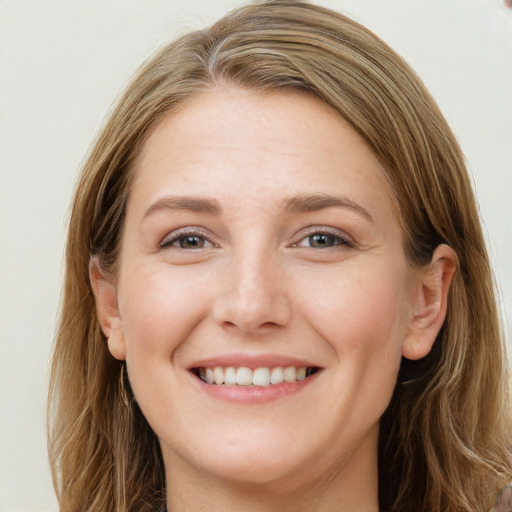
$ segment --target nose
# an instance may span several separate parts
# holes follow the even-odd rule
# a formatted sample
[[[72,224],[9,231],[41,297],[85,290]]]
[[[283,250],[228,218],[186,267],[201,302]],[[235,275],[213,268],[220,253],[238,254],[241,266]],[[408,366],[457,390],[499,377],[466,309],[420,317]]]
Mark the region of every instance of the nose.
[[[286,275],[276,255],[252,252],[250,256],[246,253],[235,256],[226,267],[222,280],[221,290],[217,296],[213,309],[213,315],[216,322],[224,328],[236,328],[240,331],[247,334],[255,334],[266,331],[270,328],[284,327],[290,322],[292,315],[292,306],[288,295]]]

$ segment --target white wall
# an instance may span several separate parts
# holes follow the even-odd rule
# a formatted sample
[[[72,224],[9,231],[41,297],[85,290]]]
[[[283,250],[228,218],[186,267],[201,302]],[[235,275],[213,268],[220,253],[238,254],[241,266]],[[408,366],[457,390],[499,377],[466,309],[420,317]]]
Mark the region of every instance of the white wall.
[[[163,43],[192,28],[200,28],[241,2],[234,0],[83,0],[77,3],[64,0],[0,0],[0,359],[0,512],[56,511],[46,460],[44,414],[49,354],[58,304],[66,212],[79,165],[109,105],[136,66]],[[512,227],[512,11],[505,10],[501,0],[331,0],[323,3],[344,11],[370,27],[406,57],[428,85],[454,129],[470,163],[487,231],[496,274],[503,291],[504,308],[512,320]]]

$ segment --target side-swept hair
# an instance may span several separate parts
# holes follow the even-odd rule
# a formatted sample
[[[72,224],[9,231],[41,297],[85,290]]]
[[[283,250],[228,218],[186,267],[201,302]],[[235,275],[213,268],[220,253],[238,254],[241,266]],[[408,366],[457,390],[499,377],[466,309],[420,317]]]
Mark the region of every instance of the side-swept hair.
[[[192,95],[220,83],[258,91],[295,89],[313,94],[332,107],[352,126],[382,163],[395,196],[405,235],[405,252],[411,265],[428,265],[433,248],[441,242],[453,247],[459,263],[451,289],[446,320],[430,355],[418,362],[403,361],[394,395],[381,423],[379,454],[379,496],[381,509],[397,512],[471,512],[487,510],[501,482],[512,476],[504,344],[495,299],[493,281],[473,192],[459,146],[433,99],[408,65],[373,33],[339,13],[298,1],[276,0],[253,4],[234,11],[208,29],[188,34],[163,49],[139,70],[105,124],[84,165],[76,191],[68,235],[63,299],[52,369],[49,408],[49,452],[61,512],[138,512],[155,509],[165,502],[164,469],[158,441],[134,401],[127,406],[122,394],[123,364],[111,357],[97,320],[89,276],[90,257],[97,257],[105,269],[114,276],[133,168],[149,128]]]

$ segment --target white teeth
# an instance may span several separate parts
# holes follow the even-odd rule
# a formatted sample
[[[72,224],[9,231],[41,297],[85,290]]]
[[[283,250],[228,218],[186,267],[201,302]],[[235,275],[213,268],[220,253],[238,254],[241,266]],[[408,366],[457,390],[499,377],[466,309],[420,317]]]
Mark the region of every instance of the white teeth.
[[[269,368],[258,368],[254,370],[253,375],[253,385],[260,386],[269,386],[270,384],[270,372]]]
[[[237,385],[239,385],[248,386],[253,384],[253,376],[251,368],[241,367],[237,369],[236,381]]]
[[[267,367],[261,367],[253,369],[246,367],[225,367],[218,366],[214,367],[199,368],[198,375],[205,383],[219,385],[260,386],[267,387],[265,386],[280,384],[284,382],[289,383],[301,381],[316,371],[312,368],[302,367],[274,367],[271,369]]]
[[[296,379],[296,371],[295,367],[288,367],[286,369],[285,367],[283,374],[285,383],[286,382],[294,382]]]
[[[235,385],[236,383],[237,377],[237,373],[235,368],[233,367],[227,367],[225,371],[224,383],[227,385]]]
[[[305,379],[306,377],[306,369],[305,367],[301,367],[296,369],[296,379],[299,381],[301,381]]]
[[[220,385],[224,383],[224,369],[221,367],[215,367],[213,371],[214,375],[214,380],[215,384]]]
[[[270,380],[271,384],[279,384],[283,382],[284,381],[283,372],[283,368],[281,367],[276,367],[272,369]]]

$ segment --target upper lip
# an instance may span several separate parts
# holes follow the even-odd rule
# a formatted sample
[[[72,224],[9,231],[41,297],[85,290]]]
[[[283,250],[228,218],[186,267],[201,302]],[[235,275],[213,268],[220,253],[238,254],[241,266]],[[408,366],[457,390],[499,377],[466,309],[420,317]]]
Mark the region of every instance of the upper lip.
[[[288,367],[292,366],[299,367],[310,367],[321,368],[311,361],[294,356],[279,354],[254,354],[230,353],[203,358],[194,362],[188,369],[199,368],[205,368],[218,366],[223,367],[233,367],[237,368],[242,367],[254,368],[267,367]]]

